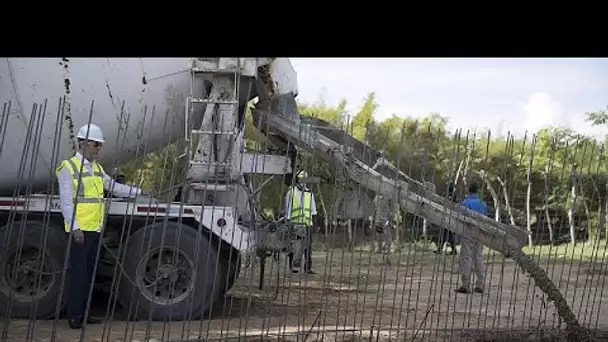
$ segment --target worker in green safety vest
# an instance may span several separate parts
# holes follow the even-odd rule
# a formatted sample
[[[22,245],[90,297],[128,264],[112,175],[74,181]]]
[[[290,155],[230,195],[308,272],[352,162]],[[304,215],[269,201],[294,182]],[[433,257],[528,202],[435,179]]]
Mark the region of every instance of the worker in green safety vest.
[[[134,198],[145,193],[142,189],[114,182],[97,161],[98,156],[105,141],[101,128],[93,123],[81,127],[76,135],[79,149],[72,158],[63,160],[56,170],[65,231],[73,241],[70,247],[68,257],[68,269],[66,283],[68,291],[67,319],[71,329],[81,329],[87,324],[98,324],[102,321],[91,317],[88,308],[89,296],[95,277],[95,273],[106,215],[104,196],[104,190],[116,196],[126,198]]]
[[[317,212],[314,194],[300,181],[308,175],[303,171],[299,171],[296,176],[295,184],[290,187],[287,192],[285,198],[285,217],[289,222],[302,225],[307,227],[307,237],[304,248],[305,252],[305,273],[312,274],[316,273],[312,269],[312,231],[313,223],[316,218]],[[288,257],[290,267],[294,273],[298,273],[298,266],[303,255],[295,255],[296,261],[294,264],[294,253],[289,253]]]

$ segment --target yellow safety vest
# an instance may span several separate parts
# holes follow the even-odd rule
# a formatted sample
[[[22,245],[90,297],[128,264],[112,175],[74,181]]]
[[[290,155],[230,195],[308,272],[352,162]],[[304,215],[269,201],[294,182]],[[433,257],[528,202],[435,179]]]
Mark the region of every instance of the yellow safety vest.
[[[291,216],[290,221],[293,223],[297,223],[309,226],[312,226],[312,213],[311,209],[312,199],[312,193],[307,191],[303,191],[296,188],[297,187],[292,187],[291,190],[292,197],[291,201]],[[298,194],[304,194],[298,199]]]
[[[57,178],[63,167],[67,167],[72,177],[74,188],[79,190],[74,191],[74,203],[76,210],[74,220],[78,222],[79,226],[82,231],[92,231],[101,232],[105,213],[105,204],[103,200],[104,194],[103,168],[96,162],[92,163],[93,174],[90,174],[87,167],[83,167],[82,172],[82,177],[79,177],[81,166],[81,160],[75,156],[69,159],[64,160],[56,170]],[[64,220],[66,233],[71,231],[71,223]]]

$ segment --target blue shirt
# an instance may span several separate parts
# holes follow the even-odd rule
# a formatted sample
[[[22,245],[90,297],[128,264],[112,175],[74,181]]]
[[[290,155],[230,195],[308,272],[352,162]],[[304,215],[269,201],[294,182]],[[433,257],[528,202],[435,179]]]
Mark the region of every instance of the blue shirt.
[[[486,216],[488,215],[488,209],[487,205],[485,201],[481,200],[477,194],[467,194],[464,199],[462,203],[462,205],[472,210],[480,213]]]

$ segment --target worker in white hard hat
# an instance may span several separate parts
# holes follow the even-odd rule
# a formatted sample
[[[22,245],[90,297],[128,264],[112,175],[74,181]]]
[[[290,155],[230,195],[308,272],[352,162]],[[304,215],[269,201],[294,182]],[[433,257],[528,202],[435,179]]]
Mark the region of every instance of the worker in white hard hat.
[[[285,196],[285,218],[292,223],[299,224],[307,227],[307,238],[305,242],[303,255],[299,253],[300,248],[295,248],[296,252],[288,255],[290,267],[295,274],[300,266],[302,257],[305,256],[305,272],[309,274],[315,274],[312,268],[312,247],[313,223],[316,218],[317,212],[314,195],[301,180],[307,177],[306,172],[301,171],[296,174],[296,179],[294,183],[288,190]]]
[[[65,230],[71,237],[73,241],[70,247],[68,273],[68,324],[73,329],[80,329],[85,324],[101,323],[101,321],[85,316],[89,290],[94,279],[94,272],[100,240],[100,234],[103,228],[105,214],[104,189],[119,197],[135,197],[143,193],[141,189],[114,182],[111,177],[107,175],[101,165],[95,160],[105,141],[101,128],[94,124],[88,124],[81,127],[77,133],[78,150],[72,158],[63,160],[56,170],[59,184],[59,193],[64,221]]]

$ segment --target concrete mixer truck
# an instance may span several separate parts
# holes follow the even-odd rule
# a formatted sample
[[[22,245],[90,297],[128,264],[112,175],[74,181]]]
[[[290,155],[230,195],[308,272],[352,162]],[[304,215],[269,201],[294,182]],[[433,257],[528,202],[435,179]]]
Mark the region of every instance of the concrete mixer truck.
[[[187,158],[188,164],[187,186],[182,189],[184,201],[165,204],[149,198],[131,200],[108,198],[104,242],[97,270],[97,282],[108,284],[122,306],[137,316],[178,319],[199,317],[229,288],[238,270],[239,254],[254,247],[252,208],[248,199],[249,188],[243,176],[250,173],[283,174],[291,172],[291,160],[285,156],[245,154],[243,136],[246,105],[256,94],[255,80],[262,67],[272,79],[274,91],[297,93],[295,73],[288,59],[262,58],[124,58],[113,59],[91,58],[7,58],[0,61],[0,98],[4,105],[0,131],[0,205],[2,253],[0,257],[0,306],[14,317],[48,317],[63,307],[65,300],[65,253],[68,240],[63,230],[54,170],[61,161],[72,156],[75,150],[74,130],[91,121],[102,128],[106,142],[98,160],[107,168],[124,163],[139,154],[152,152],[180,139],[191,143],[188,151],[171,159]],[[169,255],[176,250],[175,260],[166,261],[163,257]]]
[[[65,302],[65,257],[69,239],[64,233],[54,170],[60,161],[71,156],[75,149],[74,130],[90,121],[99,125],[107,136],[99,160],[106,169],[125,162],[143,152],[151,152],[179,139],[189,143],[187,149],[172,159],[187,159],[187,175],[180,201],[163,203],[153,198],[125,199],[107,198],[107,215],[96,281],[107,286],[124,310],[134,317],[177,320],[201,317],[231,287],[238,274],[242,255],[288,252],[298,253],[305,234],[286,223],[260,220],[252,196],[260,190],[252,188],[248,174],[285,175],[294,172],[297,153],[315,152],[330,162],[336,173],[369,189],[370,193],[399,194],[402,209],[426,218],[428,222],[467,236],[501,252],[523,246],[527,237],[524,231],[465,210],[435,194],[388,163],[379,166],[377,151],[324,121],[299,115],[296,104],[297,76],[289,60],[285,58],[74,58],[9,58],[0,60],[0,98],[4,104],[0,127],[0,227],[0,308],[14,317],[48,317],[60,311]],[[267,151],[246,152],[244,134],[246,106],[256,96],[258,100],[252,112],[254,125],[272,145]]]

